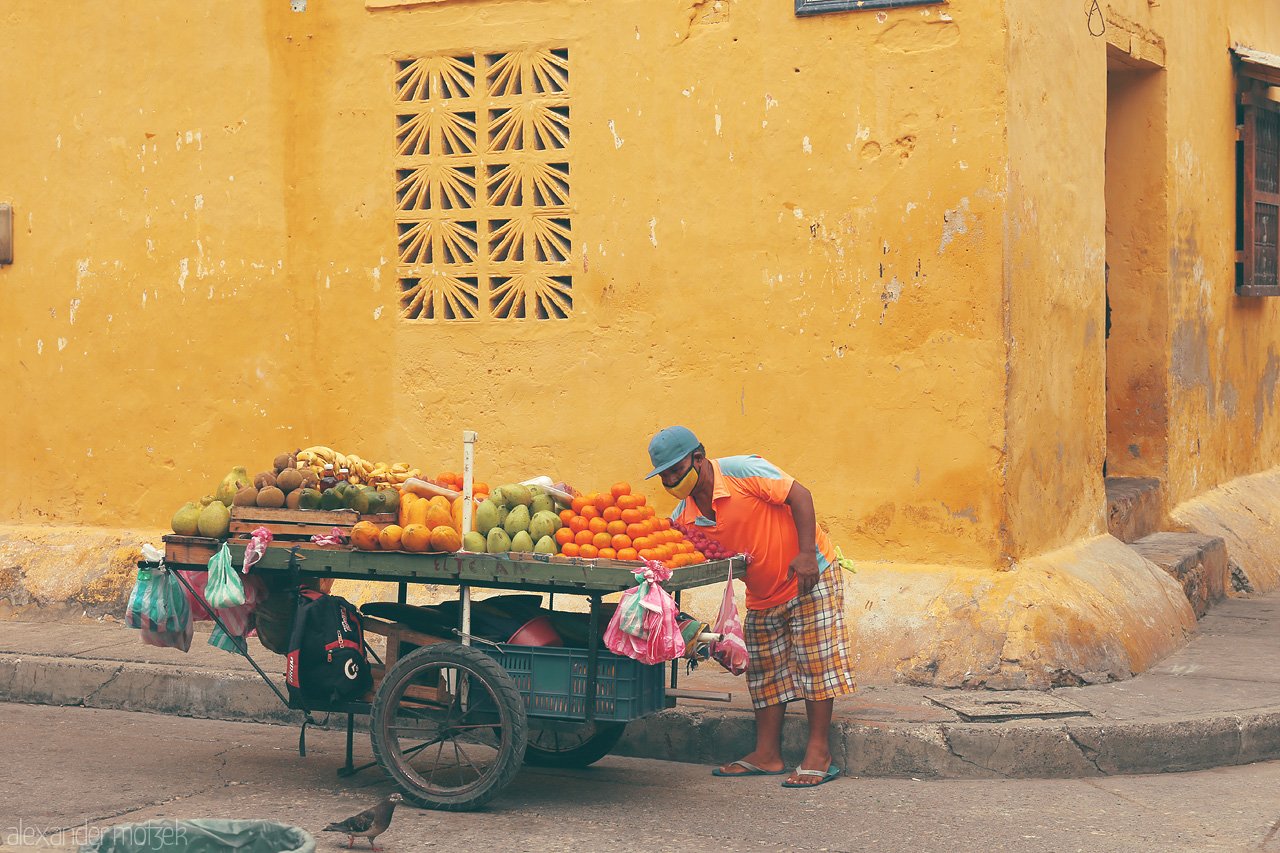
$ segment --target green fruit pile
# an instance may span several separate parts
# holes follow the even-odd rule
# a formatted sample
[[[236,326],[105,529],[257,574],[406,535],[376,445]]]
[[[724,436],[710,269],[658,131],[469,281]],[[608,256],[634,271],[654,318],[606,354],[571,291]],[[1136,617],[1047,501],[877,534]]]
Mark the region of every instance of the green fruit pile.
[[[174,514],[171,520],[171,529],[178,535],[226,539],[230,532],[230,507],[237,506],[315,510],[352,509],[361,514],[393,513],[399,509],[400,491],[393,487],[377,489],[371,486],[340,482],[334,487],[321,493],[319,477],[308,467],[297,468],[294,454],[281,454],[274,460],[274,470],[263,471],[251,479],[244,466],[236,466],[219,482],[213,494],[207,495],[198,502],[188,502]]]
[[[553,554],[559,552],[553,535],[563,525],[556,512],[554,500],[536,485],[508,484],[494,489],[488,498],[480,502],[476,510],[474,524],[475,530],[464,535],[463,548],[469,551],[487,553],[526,552]]]

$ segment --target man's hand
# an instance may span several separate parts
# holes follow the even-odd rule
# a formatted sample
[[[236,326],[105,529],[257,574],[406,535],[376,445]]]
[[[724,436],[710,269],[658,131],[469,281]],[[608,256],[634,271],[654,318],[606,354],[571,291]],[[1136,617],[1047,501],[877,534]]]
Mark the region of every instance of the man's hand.
[[[820,577],[820,571],[815,551],[801,551],[791,562],[788,568],[788,577],[795,576],[797,580],[798,595],[807,595],[817,583]]]

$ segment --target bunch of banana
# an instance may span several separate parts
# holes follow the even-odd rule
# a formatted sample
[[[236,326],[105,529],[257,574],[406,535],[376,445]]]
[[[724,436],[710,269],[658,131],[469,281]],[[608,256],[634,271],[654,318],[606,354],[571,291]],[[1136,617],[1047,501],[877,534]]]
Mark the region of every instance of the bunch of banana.
[[[373,463],[364,475],[365,482],[376,487],[384,485],[398,485],[413,477],[419,477],[421,473],[420,469],[411,469],[407,463],[400,463],[390,464],[383,462]]]
[[[322,471],[326,464],[332,464],[336,473],[345,467],[348,472],[348,480],[355,484],[367,484],[375,487],[397,485],[412,477],[419,477],[422,471],[416,468],[411,469],[407,463],[370,462],[354,454],[343,454],[329,447],[316,445],[300,451],[295,455],[299,461],[311,467],[318,472]]]

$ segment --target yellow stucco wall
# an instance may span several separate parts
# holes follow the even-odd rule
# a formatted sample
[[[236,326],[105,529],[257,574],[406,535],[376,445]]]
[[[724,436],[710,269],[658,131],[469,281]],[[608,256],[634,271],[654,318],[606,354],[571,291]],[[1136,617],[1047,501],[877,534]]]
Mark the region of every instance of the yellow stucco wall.
[[[1280,8],[1276,4],[1235,1],[1195,8],[1195,14],[1169,15],[1166,21],[1169,61],[1169,218],[1171,375],[1169,501],[1171,506],[1238,476],[1261,471],[1280,463],[1280,413],[1276,388],[1280,375],[1280,302],[1271,298],[1242,298],[1234,295],[1235,193],[1233,82],[1228,73],[1229,63],[1219,45],[1239,44],[1280,55]]]
[[[281,449],[315,441],[437,469],[457,467],[463,428],[480,432],[479,471],[490,482],[546,471],[588,488],[644,473],[647,436],[672,420],[695,427],[714,453],[762,452],[813,486],[821,514],[846,549],[868,557],[993,565],[999,557],[1003,348],[1000,315],[1002,25],[999,3],[795,19],[789,7],[745,4],[456,2],[383,9],[313,1],[302,14],[275,0],[254,5],[170,4],[127,24],[109,9],[86,8],[70,26],[34,2],[9,11],[10,82],[2,147],[17,164],[0,192],[18,211],[17,264],[3,270],[7,358],[19,367],[0,381],[28,416],[6,424],[0,517],[16,523],[134,524],[161,521],[237,462],[256,470]],[[567,45],[571,70],[574,312],[567,321],[405,323],[397,318],[392,79],[396,58],[531,44]],[[72,468],[73,477],[44,476],[49,467]]]
[[[34,0],[14,0],[4,11],[0,200],[15,205],[16,264],[0,268],[0,391],[14,415],[0,421],[0,522],[11,542],[40,525],[35,542],[63,542],[65,525],[103,533],[163,525],[177,506],[208,491],[231,465],[263,468],[278,451],[316,442],[438,471],[459,466],[461,430],[479,431],[478,475],[490,483],[546,473],[589,490],[625,478],[641,487],[647,437],[671,421],[693,427],[715,455],[761,452],[813,488],[820,519],[860,569],[849,595],[866,680],[902,677],[1006,686],[1051,684],[1067,670],[1118,678],[1149,665],[1194,628],[1166,581],[1106,536],[1102,461],[1116,457],[1115,473],[1162,476],[1170,506],[1238,476],[1277,465],[1280,307],[1232,295],[1234,156],[1228,47],[1235,41],[1280,54],[1280,12],[1265,0],[1105,3],[1106,36],[1077,4],[990,0],[795,18],[791,3],[479,0],[332,2],[160,2],[127,19],[105,5],[59,11]],[[568,50],[572,313],[567,320],[402,321],[398,316],[395,63],[420,57],[520,50],[528,45]],[[1107,180],[1107,143],[1142,131],[1108,119],[1108,49],[1130,31],[1160,55],[1151,103],[1162,109],[1168,136],[1138,190]],[[1118,238],[1108,224],[1126,193],[1166,212],[1164,227],[1142,236],[1168,263],[1142,266],[1144,289],[1114,308],[1145,343],[1112,371],[1106,346],[1104,266]],[[1169,414],[1125,422],[1138,441],[1108,437],[1108,381],[1158,376],[1143,398],[1111,393],[1117,411],[1154,400]],[[1132,443],[1148,456],[1128,468],[1115,455]],[[58,589],[56,565],[35,573],[44,589]],[[661,509],[673,503],[652,481],[642,486]],[[1096,631],[1080,631],[1074,609],[1093,614]],[[1102,608],[1098,591],[1130,598]],[[1026,622],[1023,604],[1048,615]]]

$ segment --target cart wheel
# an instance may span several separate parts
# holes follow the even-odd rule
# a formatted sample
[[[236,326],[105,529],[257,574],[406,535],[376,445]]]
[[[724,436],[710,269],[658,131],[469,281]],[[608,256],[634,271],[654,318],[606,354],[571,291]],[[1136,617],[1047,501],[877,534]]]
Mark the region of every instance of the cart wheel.
[[[527,764],[539,766],[569,768],[587,767],[607,755],[616,745],[625,731],[626,723],[599,723],[592,726],[584,726],[569,732],[538,728],[536,721],[531,723],[525,757]]]
[[[422,647],[400,659],[385,676],[373,699],[370,724],[372,747],[377,763],[413,803],[427,808],[461,811],[477,808],[496,796],[512,779],[521,765],[527,741],[526,716],[522,700],[511,677],[493,658],[475,649],[447,641]]]

